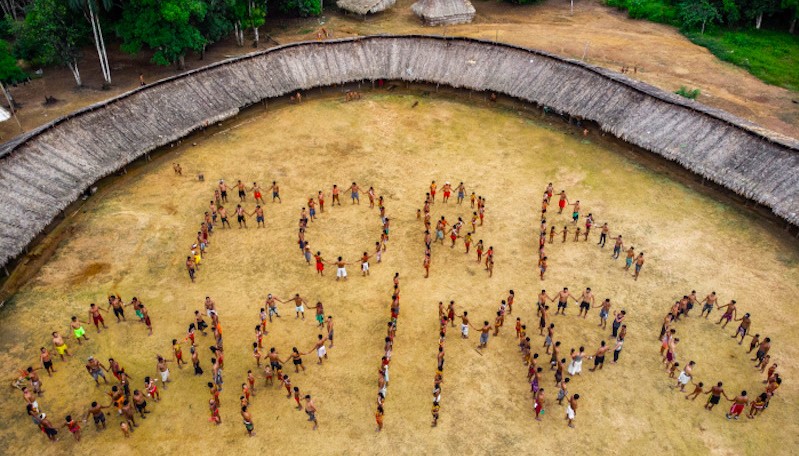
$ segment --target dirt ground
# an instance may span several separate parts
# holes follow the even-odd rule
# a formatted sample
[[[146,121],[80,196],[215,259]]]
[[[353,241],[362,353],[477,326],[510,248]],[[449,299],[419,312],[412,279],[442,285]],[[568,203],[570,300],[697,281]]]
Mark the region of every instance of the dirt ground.
[[[672,92],[683,85],[701,90],[700,102],[723,109],[775,131],[796,138],[799,134],[799,94],[764,83],[742,69],[718,60],[706,49],[695,45],[671,27],[627,18],[625,13],[603,6],[600,0],[582,0],[575,3],[574,15],[570,15],[567,0],[552,0],[539,5],[521,6],[486,0],[474,1],[477,15],[472,24],[440,28],[423,27],[410,9],[413,0],[399,0],[391,10],[365,19],[328,9],[323,18],[292,20],[270,18],[263,30],[281,43],[314,39],[322,26],[336,37],[385,33],[416,33],[467,36],[501,41],[544,50],[619,71],[622,66],[637,66],[641,70],[630,76]],[[27,130],[84,106],[137,87],[139,73],[143,73],[148,82],[175,74],[176,69],[159,67],[149,63],[148,53],[132,56],[120,52],[117,43],[110,44],[113,86],[109,91],[100,90],[102,80],[93,50],[87,47],[81,67],[86,87],[76,91],[70,73],[63,68],[47,68],[43,78],[12,89],[13,96],[24,105],[19,114],[23,128]],[[252,51],[252,47],[238,48],[231,39],[210,47],[204,61],[188,57],[187,67],[194,68],[235,55]],[[0,138],[7,140],[20,132],[16,124],[11,120],[0,125]],[[44,94],[55,96],[60,103],[44,107]],[[268,41],[263,46],[274,45],[275,41]]]
[[[517,454],[529,451],[622,454],[792,454],[798,449],[797,358],[794,303],[799,299],[799,249],[795,240],[746,212],[715,200],[625,157],[623,146],[607,146],[596,131],[583,138],[554,120],[440,94],[423,97],[403,93],[367,92],[363,100],[350,103],[309,93],[302,105],[251,111],[175,149],[100,190],[65,222],[70,232],[41,271],[10,300],[0,314],[0,375],[10,380],[18,369],[36,362],[38,346],[49,346],[51,330],[66,332],[70,314],[86,319],[89,302],[103,302],[107,292],[139,297],[150,308],[155,332],[150,338],[140,322],[117,323],[107,316],[109,331],[88,330],[90,341],[80,346],[69,340],[75,358],[56,362],[57,374],[44,380],[42,407],[59,426],[66,414],[82,415],[92,399],[107,403],[108,386],[95,387],[82,365],[87,356],[118,359],[133,377],[133,388],[142,388],[144,375],[155,375],[155,354],[169,355],[173,338],[181,338],[206,294],[214,298],[220,310],[226,350],[221,427],[207,422],[208,374],[199,379],[188,369],[171,368],[173,382],[130,439],[123,439],[113,412],[103,433],[84,423],[84,440],[76,445],[62,428],[60,443],[49,444],[25,415],[21,394],[9,387],[0,404],[6,425],[0,428],[0,445],[11,453],[82,453],[91,448],[110,454],[254,452],[267,446],[275,453],[332,454]],[[754,331],[775,340],[772,354],[786,380],[765,415],[755,420],[726,421],[724,403],[710,413],[673,390],[658,357],[658,326],[670,303],[693,288],[702,296],[713,290],[752,314]],[[614,310],[627,310],[629,331],[619,363],[598,371],[573,378],[569,392],[582,395],[575,429],[567,429],[549,370],[543,377],[547,401],[543,422],[533,420],[531,396],[513,332],[514,316],[535,328],[534,298],[542,287],[553,293],[564,286],[577,293],[590,286],[598,299],[611,298]],[[337,339],[324,366],[317,366],[313,355],[305,356],[306,373],[290,374],[294,384],[316,398],[321,428],[315,432],[278,387],[259,388],[252,406],[257,438],[247,439],[237,409],[241,381],[256,364],[249,353],[259,308],[268,292],[284,298],[296,291],[313,303],[321,301],[337,323]],[[384,194],[393,232],[383,263],[372,265],[372,276],[362,278],[353,264],[348,282],[335,282],[331,268],[320,278],[298,253],[295,223],[308,195],[353,181]],[[414,216],[430,180],[464,183],[488,201],[486,224],[474,236],[496,249],[496,268],[492,279],[462,248],[435,245],[430,279],[422,278],[422,225]],[[549,181],[576,200],[649,258],[637,283],[595,241],[548,244],[550,268],[544,283],[536,277],[534,253],[540,194]],[[266,203],[267,228],[217,230],[195,285],[186,278],[183,260],[218,179],[281,183],[283,204]],[[723,380],[730,395],[744,389],[760,394],[763,376],[754,370],[745,351],[729,337],[735,328],[719,329],[715,310],[710,321],[693,317],[678,326],[678,361],[696,360],[695,380],[708,384]],[[429,427],[437,338],[437,302],[452,300],[477,323],[490,318],[509,289],[517,291],[513,317],[482,354],[475,350],[477,335],[463,341],[455,328],[448,333],[440,426]],[[344,200],[342,207],[329,208],[308,230],[311,247],[329,258],[341,255],[351,261],[375,242],[380,226],[376,210]],[[394,273],[401,272],[402,307],[391,367],[384,433],[375,433],[374,416],[378,371]],[[308,352],[317,336],[311,312],[303,322],[284,304],[264,343],[286,356],[293,346]],[[596,309],[584,321],[570,303],[568,316],[553,318],[565,353],[583,344],[591,353],[611,332],[599,329]],[[470,208],[436,203],[432,216],[468,217]],[[202,366],[210,373],[209,337],[198,336]],[[567,225],[567,216],[552,214],[549,223]],[[182,164],[184,177],[174,176],[172,162]],[[530,329],[535,348],[544,340]],[[193,177],[202,172],[207,178],[202,184]],[[255,207],[249,195],[245,209]]]

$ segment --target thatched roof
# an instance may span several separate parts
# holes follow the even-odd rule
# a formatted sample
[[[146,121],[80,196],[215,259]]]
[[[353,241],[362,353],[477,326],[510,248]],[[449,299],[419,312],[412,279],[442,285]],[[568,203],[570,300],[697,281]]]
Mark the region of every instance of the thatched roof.
[[[372,14],[386,10],[392,7],[396,2],[396,0],[337,0],[336,5],[340,8],[350,12],[362,15]]]
[[[776,215],[799,226],[799,141],[760,128],[742,119],[630,79],[614,72],[538,51],[472,39],[419,36],[374,36],[286,45],[234,58],[157,82],[75,112],[18,137],[0,147],[0,266],[19,255],[25,247],[89,186],[147,152],[181,138],[206,123],[235,116],[239,109],[262,100],[306,89],[363,80],[387,79],[436,83],[455,87],[497,92],[599,123],[601,128],[630,143],[667,158],[708,179],[772,209]]]
[[[477,12],[469,0],[420,0],[411,6],[412,11],[424,21],[425,25],[437,26],[438,25],[448,25],[470,23]]]

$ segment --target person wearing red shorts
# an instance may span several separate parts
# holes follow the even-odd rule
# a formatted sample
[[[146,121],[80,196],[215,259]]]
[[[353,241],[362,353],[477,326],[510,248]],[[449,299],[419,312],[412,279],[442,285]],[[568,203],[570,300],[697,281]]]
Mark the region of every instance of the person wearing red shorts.
[[[562,190],[559,195],[559,203],[558,201],[559,212],[557,213],[561,214],[563,211],[568,201],[565,191]]]
[[[321,252],[317,251],[316,255],[314,255],[316,267],[316,270],[319,275],[323,276],[324,266],[324,261],[322,257],[321,256]]]
[[[452,188],[451,184],[447,181],[445,184],[442,189],[443,191],[443,203],[447,203],[451,195]]]
[[[544,389],[542,388],[538,390],[538,391],[535,397],[534,404],[534,409],[537,421],[542,421],[540,416],[543,411],[544,399]]]
[[[103,328],[107,328],[104,322],[104,320],[101,314],[101,311],[107,311],[104,309],[99,308],[96,304],[92,303],[90,306],[89,313],[90,316],[99,333],[100,331],[99,325],[102,324]]]
[[[747,395],[747,391],[742,391],[741,394],[732,399],[733,404],[730,409],[729,413],[725,414],[727,419],[733,419],[737,420],[741,414],[744,410],[749,401]]]

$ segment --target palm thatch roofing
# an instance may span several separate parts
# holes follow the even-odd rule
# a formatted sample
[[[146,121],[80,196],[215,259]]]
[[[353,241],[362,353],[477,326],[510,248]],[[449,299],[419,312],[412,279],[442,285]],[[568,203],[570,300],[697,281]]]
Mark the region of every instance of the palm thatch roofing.
[[[778,216],[799,227],[799,141],[771,132],[730,114],[666,92],[611,71],[580,62],[529,49],[473,39],[424,36],[369,36],[318,42],[294,43],[226,60],[145,86],[77,111],[0,145],[0,266],[19,255],[69,204],[77,200],[85,189],[144,154],[183,137],[202,126],[235,116],[242,107],[300,90],[358,81],[383,79],[442,84],[458,88],[497,92],[595,122],[606,132],[677,163],[703,177],[770,208]]]
[[[425,25],[435,26],[440,25],[449,25],[470,23],[477,12],[469,0],[420,0],[411,6],[412,11],[424,21]]]
[[[396,2],[396,0],[337,0],[336,5],[340,8],[350,12],[362,15],[372,14],[386,10],[392,7]]]

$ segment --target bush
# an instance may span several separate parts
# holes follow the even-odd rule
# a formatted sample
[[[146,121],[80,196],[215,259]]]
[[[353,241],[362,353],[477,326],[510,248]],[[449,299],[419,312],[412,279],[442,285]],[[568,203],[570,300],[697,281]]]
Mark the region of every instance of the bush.
[[[655,22],[679,26],[678,12],[675,4],[668,0],[605,0],[606,5],[622,9],[627,10],[630,18],[637,19],[643,19]]]
[[[699,89],[694,89],[690,90],[685,86],[681,86],[675,93],[686,98],[690,99],[695,100],[700,94],[701,93]]]
[[[297,15],[301,17],[316,16],[321,15],[322,9],[321,0],[280,0],[277,5],[277,9],[284,14]]]

